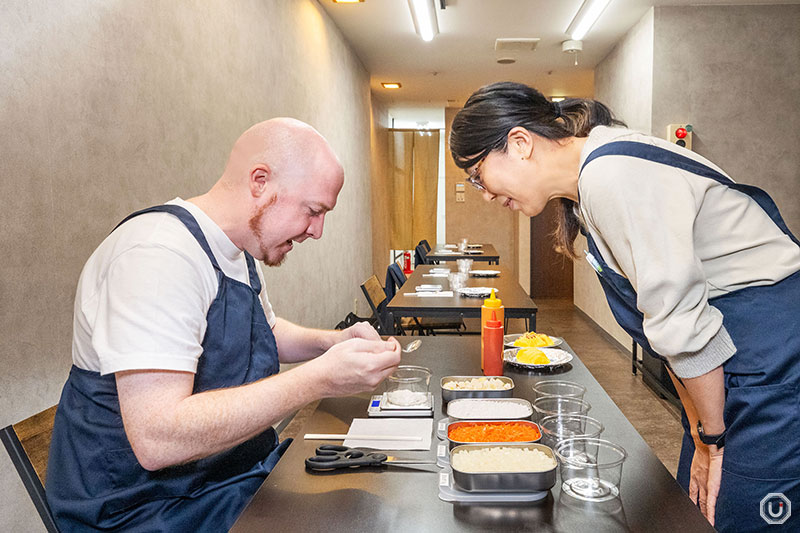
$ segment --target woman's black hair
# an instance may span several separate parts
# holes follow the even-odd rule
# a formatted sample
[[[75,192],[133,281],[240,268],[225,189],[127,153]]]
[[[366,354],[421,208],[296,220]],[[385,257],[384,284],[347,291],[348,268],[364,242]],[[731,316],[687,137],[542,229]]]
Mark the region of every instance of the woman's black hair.
[[[512,82],[500,82],[484,86],[474,92],[453,120],[449,142],[451,154],[455,163],[459,168],[466,169],[474,165],[492,151],[505,151],[507,147],[507,137],[510,130],[518,126],[549,140],[558,140],[570,137],[586,137],[594,126],[605,125],[626,126],[623,122],[616,120],[607,106],[592,99],[570,98],[560,102],[551,102],[537,90],[526,85]],[[556,250],[572,258],[577,257],[572,247],[580,227],[579,219],[575,213],[575,202],[562,197],[558,204],[557,227],[555,232]]]

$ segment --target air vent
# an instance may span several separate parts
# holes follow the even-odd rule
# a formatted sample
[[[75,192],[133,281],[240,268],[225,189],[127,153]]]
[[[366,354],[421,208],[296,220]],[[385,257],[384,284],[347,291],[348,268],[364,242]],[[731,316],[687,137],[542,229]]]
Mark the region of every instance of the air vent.
[[[534,51],[540,40],[539,38],[498,38],[495,42],[495,51],[520,52],[529,52]]]

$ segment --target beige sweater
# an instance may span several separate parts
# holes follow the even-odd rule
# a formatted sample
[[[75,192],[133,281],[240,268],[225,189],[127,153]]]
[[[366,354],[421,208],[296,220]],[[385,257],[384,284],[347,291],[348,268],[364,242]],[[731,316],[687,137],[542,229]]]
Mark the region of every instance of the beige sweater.
[[[630,281],[637,294],[637,306],[644,316],[644,332],[654,350],[667,358],[678,377],[694,377],[704,374],[722,364],[737,351],[722,323],[722,313],[708,303],[708,299],[749,286],[773,284],[800,270],[800,250],[750,197],[711,180],[673,167],[625,156],[605,156],[594,160],[585,167],[579,179],[580,213],[607,264]],[[633,141],[656,145],[696,160],[721,172],[717,166],[695,153],[659,139],[622,128],[595,127],[581,153],[581,165],[593,150],[611,141]]]

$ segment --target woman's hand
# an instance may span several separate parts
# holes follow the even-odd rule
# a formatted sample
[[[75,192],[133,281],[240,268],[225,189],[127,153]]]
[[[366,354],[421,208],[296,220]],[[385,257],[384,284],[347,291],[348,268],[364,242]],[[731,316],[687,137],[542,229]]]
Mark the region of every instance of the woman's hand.
[[[715,509],[720,486],[722,471],[723,449],[717,449],[715,445],[707,446],[695,438],[695,452],[692,460],[690,473],[689,494],[692,501],[699,506],[700,510],[713,527],[715,519]]]

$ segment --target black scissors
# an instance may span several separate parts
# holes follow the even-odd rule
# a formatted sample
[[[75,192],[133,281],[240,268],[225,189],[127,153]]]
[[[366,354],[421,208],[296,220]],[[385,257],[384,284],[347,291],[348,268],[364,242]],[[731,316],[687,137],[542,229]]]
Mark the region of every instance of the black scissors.
[[[362,466],[371,466],[394,465],[404,467],[426,469],[425,465],[435,465],[435,461],[428,461],[401,459],[378,452],[372,452],[366,453],[361,450],[338,445],[322,445],[316,449],[316,455],[305,460],[306,467],[315,471],[327,471],[348,468],[356,468]]]

